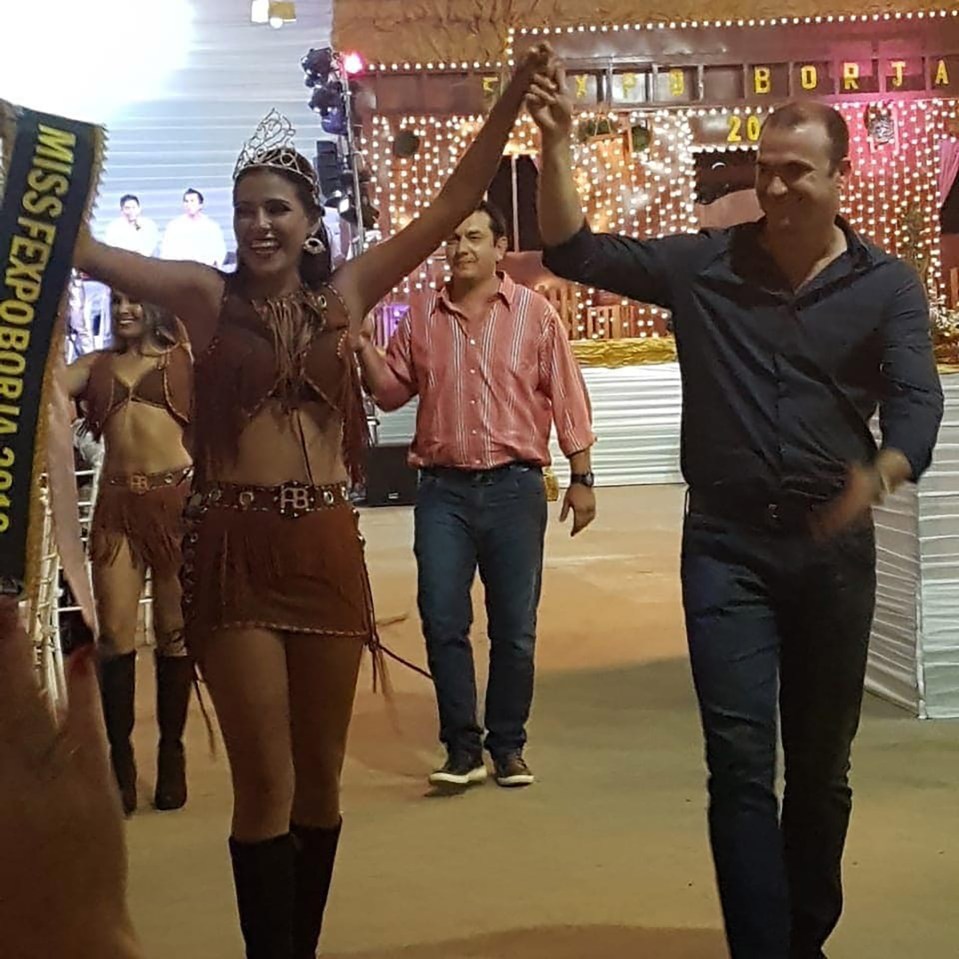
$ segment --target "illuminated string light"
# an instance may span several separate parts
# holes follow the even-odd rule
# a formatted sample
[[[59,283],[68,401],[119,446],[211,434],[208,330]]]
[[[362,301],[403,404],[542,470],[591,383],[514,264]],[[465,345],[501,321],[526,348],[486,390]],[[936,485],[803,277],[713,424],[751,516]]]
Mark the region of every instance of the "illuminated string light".
[[[732,115],[735,110],[713,106],[649,110],[587,111],[575,114],[578,127],[593,130],[612,124],[614,132],[590,137],[573,145],[576,184],[593,229],[643,237],[657,237],[697,230],[695,154],[730,149],[755,149],[755,144],[701,145],[694,142],[694,119]],[[852,171],[843,194],[843,212],[853,227],[889,252],[927,265],[926,277],[931,299],[936,300],[942,288],[938,206],[938,144],[957,128],[957,101],[936,98],[925,100],[883,100],[871,105],[891,109],[897,130],[894,141],[881,147],[871,141],[863,121],[869,104],[848,102],[837,105],[850,126]],[[369,140],[363,143],[377,172],[374,205],[389,212],[388,232],[397,232],[433,200],[483,120],[478,116],[407,116],[394,118],[375,116]],[[565,311],[571,339],[654,337],[665,334],[668,313],[660,308],[635,303],[588,288],[570,286]],[[445,264],[441,249],[392,292],[399,302],[437,285],[443,278]],[[539,137],[531,118],[520,119],[506,153],[536,155]],[[391,147],[398,130],[411,130],[420,140],[420,150],[412,157],[394,157]],[[642,123],[650,129],[649,146],[639,155],[630,154],[623,131]],[[740,107],[738,114],[764,114],[763,108]]]

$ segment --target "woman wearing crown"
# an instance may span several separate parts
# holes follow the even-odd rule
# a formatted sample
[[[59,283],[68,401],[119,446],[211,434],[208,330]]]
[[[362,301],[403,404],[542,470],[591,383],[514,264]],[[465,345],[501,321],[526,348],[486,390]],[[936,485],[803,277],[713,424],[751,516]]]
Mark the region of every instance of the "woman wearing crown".
[[[187,641],[210,689],[229,755],[235,793],[230,847],[241,924],[249,959],[312,959],[316,950],[340,829],[339,781],[362,647],[377,644],[357,516],[346,498],[346,481],[360,476],[367,426],[354,351],[360,348],[362,321],[380,299],[427,257],[478,204],[496,168],[533,74],[545,65],[546,51],[537,49],[522,63],[480,132],[431,206],[401,232],[331,272],[315,173],[309,161],[295,151],[290,124],[272,112],[240,156],[234,175],[234,226],[238,250],[238,271],[230,277],[198,264],[150,260],[85,239],[78,247],[75,265],[92,276],[173,311],[188,328],[196,358],[194,433],[196,480],[188,511],[183,577]]]

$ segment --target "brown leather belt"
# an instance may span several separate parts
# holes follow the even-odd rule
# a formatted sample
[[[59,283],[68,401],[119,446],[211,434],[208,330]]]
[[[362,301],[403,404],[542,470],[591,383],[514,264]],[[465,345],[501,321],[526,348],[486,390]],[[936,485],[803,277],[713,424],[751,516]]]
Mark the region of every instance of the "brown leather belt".
[[[104,476],[102,481],[109,486],[125,488],[134,493],[143,494],[158,488],[176,486],[192,475],[194,467],[190,466],[176,470],[148,474],[144,473],[117,474]]]
[[[297,518],[305,514],[341,505],[349,502],[345,484],[318,486],[297,482],[290,482],[268,487],[225,483],[216,484],[194,493],[189,500],[189,509],[200,511],[211,508],[222,508],[243,511],[273,512],[287,518]]]

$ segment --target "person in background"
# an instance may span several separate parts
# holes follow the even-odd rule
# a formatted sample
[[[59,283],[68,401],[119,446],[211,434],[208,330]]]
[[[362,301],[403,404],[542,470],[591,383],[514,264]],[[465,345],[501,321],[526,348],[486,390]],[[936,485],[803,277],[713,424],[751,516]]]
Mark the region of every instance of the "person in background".
[[[192,356],[182,328],[171,315],[113,291],[111,307],[115,322],[116,348],[85,355],[66,369],[66,391],[84,407],[84,426],[93,440],[104,440],[104,456],[89,537],[92,575],[97,612],[103,706],[114,772],[127,816],[137,807],[137,771],[131,740],[135,716],[136,642],[141,598],[148,570],[151,577],[159,740],[154,806],[162,811],[183,807],[187,797],[183,739],[194,669],[185,645],[179,574],[181,564],[182,516],[192,474],[191,456],[185,445],[185,431],[190,421],[193,385]]]
[[[96,349],[94,334],[88,319],[86,304],[86,285],[78,271],[72,270],[67,293],[67,302],[65,340],[65,362],[70,363],[79,357]]]
[[[543,468],[549,465],[550,423],[555,423],[560,446],[570,462],[571,476],[560,519],[573,512],[573,536],[592,522],[596,512],[590,457],[594,437],[587,391],[560,318],[544,296],[514,283],[499,267],[507,250],[506,225],[501,212],[485,201],[448,236],[445,255],[452,279],[422,307],[409,310],[391,339],[385,359],[375,347],[369,322],[360,356],[368,388],[381,408],[392,411],[416,396],[420,397],[409,463],[422,471],[415,508],[415,551],[418,573],[418,604],[437,696],[441,739],[447,750],[446,762],[429,777],[433,785],[465,786],[486,779],[483,730],[477,722],[477,693],[470,633],[472,621],[471,588],[477,569],[485,586],[490,642],[490,663],[485,712],[485,747],[492,757],[496,781],[503,786],[525,786],[535,779],[525,759],[526,725],[532,704],[537,610],[540,597],[547,512]]]
[[[183,213],[169,223],[164,234],[160,254],[163,259],[170,260],[191,261],[215,267],[225,264],[227,252],[223,234],[219,225],[203,212],[204,198],[200,191],[191,187],[183,195]]]
[[[133,194],[126,194],[120,198],[121,215],[109,224],[105,232],[105,241],[110,245],[146,256],[152,256],[156,253],[159,242],[159,232],[155,223],[143,215],[139,198]]]
[[[534,84],[528,102],[542,139],[539,217],[547,267],[562,277],[671,310],[683,382],[682,469],[690,488],[682,542],[681,575],[688,644],[706,744],[710,838],[732,959],[824,959],[823,946],[839,920],[843,903],[841,863],[851,810],[850,753],[859,720],[875,593],[875,543],[871,507],[906,482],[917,482],[929,465],[944,407],[932,349],[929,308],[920,278],[912,267],[865,241],[839,214],[842,183],[850,170],[849,130],[839,111],[814,101],[789,103],[771,113],[763,126],[756,166],[756,192],[765,217],[757,223],[655,239],[594,234],[585,221],[572,169],[572,108],[562,67],[555,65],[544,85]],[[780,815],[776,792],[777,719],[781,724],[786,783]],[[878,407],[881,439],[878,449],[869,424]]]

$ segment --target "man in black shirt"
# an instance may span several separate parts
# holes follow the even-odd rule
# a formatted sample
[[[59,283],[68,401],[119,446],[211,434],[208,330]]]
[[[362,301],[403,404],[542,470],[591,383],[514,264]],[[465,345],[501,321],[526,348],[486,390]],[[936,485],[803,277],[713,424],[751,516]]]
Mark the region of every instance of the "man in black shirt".
[[[594,234],[585,223],[571,172],[571,106],[559,66],[550,86],[532,89],[528,105],[542,135],[539,217],[547,267],[563,277],[672,310],[683,385],[682,468],[690,489],[682,543],[682,588],[690,655],[706,743],[710,838],[732,959],[824,959],[823,945],[839,919],[842,905],[841,860],[851,806],[848,772],[851,746],[859,718],[875,591],[875,548],[871,506],[905,481],[916,481],[929,464],[942,412],[942,397],[930,340],[929,310],[920,280],[911,267],[862,240],[838,215],[841,182],[849,170],[849,132],[839,112],[816,102],[786,104],[767,119],[759,147],[755,189],[766,217],[756,224],[650,240]],[[781,818],[774,789],[778,710],[781,721],[786,781]],[[878,405],[882,443],[878,450],[869,423]]]

